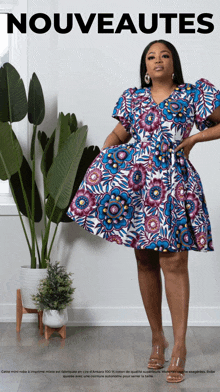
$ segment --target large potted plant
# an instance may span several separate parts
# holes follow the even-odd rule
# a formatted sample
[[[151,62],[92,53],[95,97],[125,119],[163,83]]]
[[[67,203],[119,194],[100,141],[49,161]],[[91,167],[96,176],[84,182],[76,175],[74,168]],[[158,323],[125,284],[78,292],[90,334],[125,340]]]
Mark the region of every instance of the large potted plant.
[[[67,306],[71,303],[73,299],[72,295],[76,289],[72,287],[72,281],[71,277],[72,273],[67,273],[64,268],[65,267],[59,265],[59,261],[54,264],[48,263],[47,274],[46,278],[45,278],[40,281],[37,294],[32,296],[32,298],[36,305],[38,310],[43,310],[43,323],[48,326],[52,328],[59,328],[66,324],[68,320]]]
[[[62,222],[72,222],[66,214],[70,201],[74,196],[88,168],[100,150],[97,146],[85,147],[87,132],[87,126],[78,127],[75,114],[59,114],[56,128],[50,136],[38,130],[38,126],[43,122],[45,114],[45,107],[43,91],[37,75],[33,73],[30,83],[27,97],[23,81],[15,68],[9,63],[5,63],[0,69],[0,180],[9,180],[11,192],[16,205],[30,254],[30,266],[25,265],[21,269],[21,290],[23,306],[27,308],[36,308],[30,296],[35,293],[40,278],[46,275],[47,263],[50,259],[51,252],[58,226]],[[17,137],[12,128],[14,122],[19,122],[28,114],[28,122],[32,125],[32,130],[30,150],[26,159]],[[36,156],[37,138],[41,147],[41,154],[40,173],[36,177],[36,169],[37,161]],[[41,172],[42,178],[43,190],[39,193],[37,181]],[[24,287],[26,284],[27,290],[27,295]],[[41,235],[37,234],[41,228]]]

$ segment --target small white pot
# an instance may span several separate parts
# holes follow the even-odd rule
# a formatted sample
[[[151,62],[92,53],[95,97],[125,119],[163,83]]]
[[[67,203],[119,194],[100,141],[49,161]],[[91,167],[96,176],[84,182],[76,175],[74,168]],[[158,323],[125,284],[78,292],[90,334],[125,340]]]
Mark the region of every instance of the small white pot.
[[[67,308],[64,308],[66,309],[60,311],[54,310],[43,310],[43,324],[48,326],[52,328],[59,328],[67,324],[68,318]]]
[[[47,274],[47,268],[43,269],[35,268],[37,269],[31,268],[29,267],[31,266],[21,266],[20,281],[20,285],[22,301],[22,304],[24,308],[35,309],[37,309],[37,307],[33,301],[31,296],[33,293],[35,296],[38,290],[38,287],[40,280],[46,278]]]

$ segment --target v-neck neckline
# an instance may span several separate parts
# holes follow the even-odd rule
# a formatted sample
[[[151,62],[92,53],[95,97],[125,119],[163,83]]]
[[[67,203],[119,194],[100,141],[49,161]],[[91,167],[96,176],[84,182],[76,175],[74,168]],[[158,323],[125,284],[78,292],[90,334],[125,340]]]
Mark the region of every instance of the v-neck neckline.
[[[158,106],[162,103],[167,100],[172,96],[175,91],[179,90],[179,86],[176,86],[172,91],[169,96],[168,95],[165,99],[158,103],[155,101],[152,95],[152,92],[150,87],[148,87],[149,92],[152,102],[156,104]]]

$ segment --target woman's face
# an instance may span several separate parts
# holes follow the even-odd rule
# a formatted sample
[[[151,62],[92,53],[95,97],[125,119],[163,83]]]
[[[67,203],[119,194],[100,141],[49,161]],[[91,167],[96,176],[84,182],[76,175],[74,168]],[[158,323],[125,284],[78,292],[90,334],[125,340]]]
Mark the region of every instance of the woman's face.
[[[170,78],[172,79],[172,75],[174,71],[173,63],[173,59],[171,51],[167,48],[167,46],[161,43],[156,43],[152,45],[151,46],[146,55],[146,66],[147,72],[153,82],[155,80],[161,80],[165,79]]]

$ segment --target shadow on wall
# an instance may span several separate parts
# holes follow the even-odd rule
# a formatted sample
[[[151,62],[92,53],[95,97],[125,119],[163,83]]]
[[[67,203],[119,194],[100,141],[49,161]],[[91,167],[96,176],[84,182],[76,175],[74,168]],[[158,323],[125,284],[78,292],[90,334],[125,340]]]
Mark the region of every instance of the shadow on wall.
[[[45,132],[49,138],[57,125],[58,113],[58,101],[57,97],[53,97],[53,99],[50,99],[50,102],[46,103],[46,115],[43,122],[40,130]]]
[[[46,104],[46,115],[43,122],[40,126],[38,130],[39,131],[43,131],[48,135],[49,139],[57,125],[58,113],[58,102],[57,97],[52,98],[50,102]],[[42,157],[42,150],[40,144],[41,143],[38,143],[38,147],[36,150],[37,161],[36,170],[37,174],[36,179],[38,183],[38,181],[42,174],[38,176],[38,171],[41,171],[40,166],[40,161]],[[41,237],[41,234],[44,229],[44,224],[42,219],[36,226],[36,231],[38,239]],[[24,153],[25,156],[28,156],[28,150],[29,150],[28,146],[22,146]],[[43,190],[42,189],[43,184],[38,184],[42,195]]]

